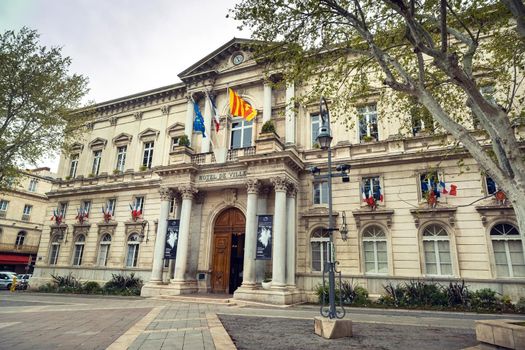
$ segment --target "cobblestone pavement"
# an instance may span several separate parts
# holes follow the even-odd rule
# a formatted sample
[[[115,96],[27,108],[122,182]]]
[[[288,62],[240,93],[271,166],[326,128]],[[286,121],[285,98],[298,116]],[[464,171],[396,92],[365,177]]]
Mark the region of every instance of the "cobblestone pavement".
[[[391,310],[349,308],[346,317],[354,321],[354,338],[327,341],[313,334],[313,317],[318,316],[318,306],[299,306],[287,308],[278,308],[255,305],[242,305],[214,304],[202,298],[196,298],[200,303],[191,303],[186,300],[147,299],[128,297],[57,295],[20,292],[14,293],[0,292],[0,349],[108,349],[112,350],[129,349],[149,350],[154,349],[181,349],[185,350],[234,349],[236,344],[239,349],[342,349],[457,349],[476,344],[474,330],[475,319],[514,318],[525,322],[525,316],[513,315],[483,315],[460,313]]]

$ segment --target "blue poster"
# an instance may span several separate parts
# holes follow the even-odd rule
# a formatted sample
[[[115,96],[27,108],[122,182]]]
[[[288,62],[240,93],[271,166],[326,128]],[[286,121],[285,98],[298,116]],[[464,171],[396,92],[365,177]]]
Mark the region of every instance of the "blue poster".
[[[171,220],[167,220],[167,231],[165,245],[165,250],[164,259],[176,259],[177,247],[179,234],[179,230],[180,220],[176,219]]]
[[[256,252],[256,259],[263,260],[270,260],[272,256],[272,249],[273,227],[273,215],[259,215],[258,218],[257,241]]]

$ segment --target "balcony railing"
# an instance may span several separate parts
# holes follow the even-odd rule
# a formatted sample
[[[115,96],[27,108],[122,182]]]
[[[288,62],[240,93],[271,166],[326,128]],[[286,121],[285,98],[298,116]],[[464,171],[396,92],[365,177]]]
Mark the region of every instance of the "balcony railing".
[[[30,214],[23,214],[21,218],[22,221],[30,221]]]
[[[0,218],[5,218],[6,216],[6,211],[2,210],[0,210]]]
[[[35,254],[38,252],[38,246],[28,245],[22,245],[10,244],[0,243],[0,252],[14,253],[18,253]]]
[[[250,147],[234,149],[228,150],[226,157],[227,162],[236,160],[241,156],[255,155],[256,151],[255,145]],[[191,160],[193,164],[201,165],[204,164],[212,164],[216,163],[215,155],[212,151],[208,153],[204,153],[196,154],[191,156]]]

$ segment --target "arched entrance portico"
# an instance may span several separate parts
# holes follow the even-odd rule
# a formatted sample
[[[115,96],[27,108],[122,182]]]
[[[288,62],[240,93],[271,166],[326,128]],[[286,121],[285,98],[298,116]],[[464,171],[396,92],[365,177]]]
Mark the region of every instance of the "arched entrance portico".
[[[242,283],[244,256],[245,228],[245,216],[238,208],[230,208],[221,212],[216,219],[213,232],[212,278],[211,285],[212,292],[217,293],[225,293],[232,294]]]

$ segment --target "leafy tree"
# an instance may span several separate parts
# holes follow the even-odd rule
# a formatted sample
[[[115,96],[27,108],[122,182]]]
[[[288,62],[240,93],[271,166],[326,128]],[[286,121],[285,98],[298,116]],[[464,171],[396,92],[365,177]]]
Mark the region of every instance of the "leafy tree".
[[[317,98],[321,95],[329,97],[332,103],[332,110],[349,112],[357,101],[373,94],[389,101],[399,117],[404,116],[415,105],[422,115],[428,114],[469,153],[506,193],[514,208],[521,232],[525,231],[525,157],[517,130],[525,116],[523,112],[524,96],[522,83],[523,79],[525,43],[522,28],[524,11],[521,1],[505,0],[357,0],[242,0],[231,11],[234,18],[253,31],[253,38],[263,42],[259,48],[260,59],[268,63],[269,69],[283,71],[284,78],[301,83],[306,91],[304,98]],[[495,85],[496,93],[482,93],[482,87],[487,84]],[[472,131],[477,124],[479,131]],[[480,133],[486,136],[480,139]]]
[[[35,165],[43,156],[55,154],[65,145],[74,138],[84,120],[84,113],[69,114],[72,110],[78,107],[82,98],[87,92],[87,79],[80,75],[72,74],[68,72],[71,61],[70,57],[63,57],[60,48],[53,47],[48,48],[39,44],[39,36],[37,32],[23,27],[19,32],[8,31],[0,35],[0,189],[4,189],[11,185],[20,174],[18,170],[28,165]]]

